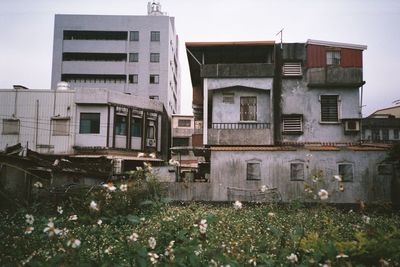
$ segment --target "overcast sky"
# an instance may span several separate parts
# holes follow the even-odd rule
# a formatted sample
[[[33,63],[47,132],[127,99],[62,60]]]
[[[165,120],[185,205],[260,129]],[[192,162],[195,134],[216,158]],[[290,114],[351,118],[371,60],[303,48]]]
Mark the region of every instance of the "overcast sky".
[[[400,72],[400,0],[338,0],[334,1],[316,0],[248,0],[244,1],[234,0],[161,0],[162,10],[176,19],[176,28],[180,38],[180,55],[182,71],[182,114],[191,114],[191,86],[184,43],[188,41],[213,41],[280,40],[275,34],[284,27],[283,42],[305,42],[312,39],[368,45],[368,49],[364,53],[364,79],[367,83],[364,87],[363,114],[368,115],[375,110],[393,105],[392,102],[400,99],[400,87],[397,79]],[[21,84],[30,88],[45,89],[50,88],[52,56],[54,21],[54,14],[97,14],[120,15],[145,15],[147,11],[147,0],[0,0],[0,88],[12,88],[12,84]]]

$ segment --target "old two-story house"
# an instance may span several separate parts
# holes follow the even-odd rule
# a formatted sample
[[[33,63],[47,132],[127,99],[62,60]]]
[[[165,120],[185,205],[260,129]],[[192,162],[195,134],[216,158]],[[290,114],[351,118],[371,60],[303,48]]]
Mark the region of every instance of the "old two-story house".
[[[284,201],[299,199],[313,199],[320,189],[328,190],[330,202],[354,203],[358,201],[389,201],[391,173],[380,171],[386,157],[386,150],[378,147],[360,145],[361,96],[364,83],[362,73],[362,54],[367,46],[314,40],[309,40],[305,43],[294,43],[278,44],[268,41],[242,42],[206,42],[186,43],[193,89],[193,108],[195,121],[201,121],[203,126],[202,141],[211,153],[209,199],[217,201],[237,199],[250,200],[266,188],[274,188]],[[191,198],[196,199],[196,193],[205,190],[193,190]],[[342,182],[335,179],[335,175],[340,175]]]
[[[362,120],[362,138],[363,142],[368,143],[400,143],[400,138],[399,134],[400,130],[400,106],[394,106],[392,107],[386,108],[378,110]]]

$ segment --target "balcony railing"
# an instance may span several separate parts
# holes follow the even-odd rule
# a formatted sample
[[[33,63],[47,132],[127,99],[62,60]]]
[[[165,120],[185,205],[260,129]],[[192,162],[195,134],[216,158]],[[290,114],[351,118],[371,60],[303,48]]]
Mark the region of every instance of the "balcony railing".
[[[247,123],[212,123],[212,129],[234,129],[232,130],[239,129],[269,129],[270,127],[270,123],[249,123],[245,122]]]

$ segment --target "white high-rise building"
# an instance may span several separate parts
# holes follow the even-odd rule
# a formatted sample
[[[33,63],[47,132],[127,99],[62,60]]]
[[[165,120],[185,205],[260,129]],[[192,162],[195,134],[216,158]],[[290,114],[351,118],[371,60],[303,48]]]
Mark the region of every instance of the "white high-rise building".
[[[143,16],[85,15],[55,15],[55,22],[51,88],[55,90],[58,82],[63,81],[70,83],[71,87],[77,90],[81,88],[104,88],[138,96],[159,100],[164,104],[166,110],[169,115],[180,113],[180,71],[178,49],[178,38],[175,28],[175,19],[161,12],[161,5],[157,2],[148,2],[148,14]]]

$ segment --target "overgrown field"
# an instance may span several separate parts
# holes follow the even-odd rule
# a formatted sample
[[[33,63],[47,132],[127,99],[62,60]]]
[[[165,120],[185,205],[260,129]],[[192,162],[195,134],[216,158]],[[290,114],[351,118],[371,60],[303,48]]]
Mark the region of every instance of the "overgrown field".
[[[3,211],[0,215],[0,266],[16,266],[25,264],[30,266],[228,266],[398,266],[400,262],[400,212],[384,208],[367,208],[341,209],[322,204],[314,207],[305,207],[298,203],[286,205],[234,203],[230,204],[174,203],[149,203],[138,208],[125,207],[123,192],[116,192],[108,197],[117,201],[112,205],[106,204],[108,200],[90,199],[82,200],[82,207],[71,205],[49,206],[45,213],[37,207],[12,213]],[[124,211],[118,211],[118,207]]]

